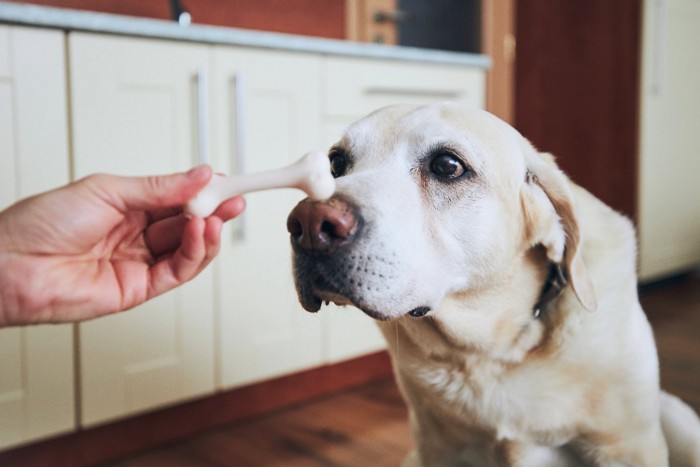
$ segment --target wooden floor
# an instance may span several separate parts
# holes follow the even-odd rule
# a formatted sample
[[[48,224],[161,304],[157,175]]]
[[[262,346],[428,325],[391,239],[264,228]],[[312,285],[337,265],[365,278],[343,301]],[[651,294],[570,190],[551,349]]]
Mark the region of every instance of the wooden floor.
[[[700,276],[688,276],[681,280],[642,292],[641,301],[654,329],[659,355],[661,374],[661,384],[663,389],[680,397],[689,404],[700,414]]]
[[[412,447],[406,417],[406,408],[392,380],[386,380],[366,387],[341,393],[300,407],[287,410],[259,419],[223,428],[189,440],[110,465],[124,467],[138,467],[234,466],[238,467],[257,466],[273,467],[330,466],[397,466]]]
[[[345,392],[302,406],[271,414],[262,418],[221,428],[177,444],[154,450],[110,465],[114,467],[259,466],[398,466],[412,447],[405,407],[391,379],[376,384]],[[700,412],[700,277],[687,277],[682,280],[668,283],[645,290],[641,294],[643,305],[654,327],[659,350],[662,372],[662,387],[681,397]]]

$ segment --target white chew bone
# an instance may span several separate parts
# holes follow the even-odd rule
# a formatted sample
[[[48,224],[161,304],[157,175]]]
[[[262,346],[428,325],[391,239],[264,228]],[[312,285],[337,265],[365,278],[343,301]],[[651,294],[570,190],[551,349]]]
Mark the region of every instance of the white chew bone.
[[[277,188],[295,188],[305,191],[309,197],[316,199],[325,199],[330,198],[335,190],[335,180],[331,174],[330,163],[327,155],[321,152],[310,152],[293,164],[279,169],[250,174],[230,176],[214,175],[208,185],[203,188],[197,195],[186,204],[184,209],[185,213],[200,217],[209,217],[223,201],[244,193]]]

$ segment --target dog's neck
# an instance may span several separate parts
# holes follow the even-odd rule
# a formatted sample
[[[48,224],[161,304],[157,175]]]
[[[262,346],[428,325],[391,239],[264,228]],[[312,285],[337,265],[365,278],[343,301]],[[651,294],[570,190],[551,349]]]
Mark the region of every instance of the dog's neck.
[[[486,358],[501,361],[506,364],[517,364],[546,343],[564,318],[560,315],[557,304],[566,282],[558,267],[553,267],[540,251],[535,249],[516,261],[510,271],[500,279],[477,289],[454,294],[444,300],[442,306],[425,317],[416,319],[408,318],[401,319],[399,325],[413,344],[433,355],[443,352],[435,345],[436,339],[444,344],[439,346],[447,353],[461,350],[468,353],[482,354]]]

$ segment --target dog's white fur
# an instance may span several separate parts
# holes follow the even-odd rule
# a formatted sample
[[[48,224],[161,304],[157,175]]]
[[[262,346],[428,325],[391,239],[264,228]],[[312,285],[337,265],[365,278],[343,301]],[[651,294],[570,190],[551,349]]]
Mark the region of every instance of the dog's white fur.
[[[399,385],[408,404],[416,448],[406,464],[429,466],[560,466],[579,465],[663,467],[670,466],[700,466],[700,421],[688,406],[659,390],[657,357],[652,332],[636,296],[635,233],[630,222],[571,181],[557,167],[552,156],[540,153],[513,128],[486,112],[447,102],[423,107],[396,106],[382,109],[351,126],[338,145],[352,162],[346,174],[338,178],[337,196],[352,202],[364,222],[343,268],[344,292],[315,290],[316,297],[355,305],[377,318],[388,343]],[[552,263],[562,264],[570,283],[537,319],[532,313]],[[441,152],[457,155],[470,170],[468,177],[448,182],[430,173],[430,159]],[[405,315],[419,306],[432,309],[423,319]]]

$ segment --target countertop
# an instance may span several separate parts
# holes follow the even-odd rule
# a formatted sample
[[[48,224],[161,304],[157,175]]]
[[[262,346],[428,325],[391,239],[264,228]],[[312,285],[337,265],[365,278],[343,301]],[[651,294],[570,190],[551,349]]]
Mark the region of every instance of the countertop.
[[[249,47],[315,53],[329,55],[467,66],[486,68],[490,66],[490,59],[484,55],[364,43],[240,29],[193,24],[189,26],[180,26],[177,22],[31,5],[0,1],[0,23],[60,29],[68,31],[79,31],[204,43],[243,46]]]

